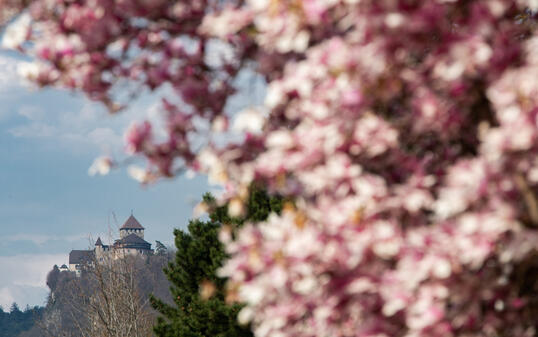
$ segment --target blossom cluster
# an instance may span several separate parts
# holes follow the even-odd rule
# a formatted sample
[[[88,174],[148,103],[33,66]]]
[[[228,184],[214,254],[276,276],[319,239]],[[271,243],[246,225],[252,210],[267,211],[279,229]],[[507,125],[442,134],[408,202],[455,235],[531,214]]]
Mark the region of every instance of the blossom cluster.
[[[280,215],[273,214],[266,222],[246,225],[233,234],[221,233],[231,258],[219,273],[229,279],[232,295],[247,304],[239,315],[240,322],[251,323],[257,337],[360,336],[536,336],[537,298],[529,288],[536,282],[538,247],[538,61],[537,2],[530,0],[428,0],[247,0],[243,2],[99,0],[61,1],[37,0],[27,10],[32,19],[25,34],[13,34],[35,43],[18,47],[36,54],[42,63],[33,78],[42,85],[57,85],[81,90],[115,110],[122,106],[113,98],[124,81],[152,89],[170,84],[177,96],[162,102],[167,117],[169,140],[156,142],[149,122],[133,126],[126,135],[129,151],[149,158],[148,174],[171,176],[179,166],[207,173],[212,181],[223,183],[231,214],[240,214],[249,184],[262,182],[270,191],[293,199]],[[235,125],[244,132],[242,140],[218,144],[194,121],[199,118],[211,124],[214,133],[228,130],[227,104],[237,89],[235,80],[242,69],[252,69],[268,83],[264,104],[235,114]],[[208,136],[202,147],[193,138]]]

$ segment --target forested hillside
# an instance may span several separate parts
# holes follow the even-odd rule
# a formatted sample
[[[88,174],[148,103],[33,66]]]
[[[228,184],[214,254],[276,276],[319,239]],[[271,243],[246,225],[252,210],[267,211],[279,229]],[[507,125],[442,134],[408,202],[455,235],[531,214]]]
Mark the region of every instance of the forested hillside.
[[[45,308],[36,306],[32,308],[28,307],[25,310],[21,311],[16,303],[13,303],[9,311],[5,312],[0,306],[0,337],[14,337],[19,335],[20,333],[29,329],[34,325],[34,322],[40,318]]]
[[[50,290],[46,306],[40,309],[34,325],[30,320],[23,324],[27,330],[20,334],[21,329],[14,333],[4,335],[0,331],[0,337],[6,336],[13,337],[72,337],[117,335],[135,337],[150,336],[156,313],[149,304],[149,293],[153,294],[170,302],[169,282],[162,271],[170,259],[170,253],[161,250],[158,255],[141,257],[131,256],[104,264],[96,264],[96,267],[86,267],[79,278],[73,272],[60,272],[56,266],[47,275],[47,284]]]

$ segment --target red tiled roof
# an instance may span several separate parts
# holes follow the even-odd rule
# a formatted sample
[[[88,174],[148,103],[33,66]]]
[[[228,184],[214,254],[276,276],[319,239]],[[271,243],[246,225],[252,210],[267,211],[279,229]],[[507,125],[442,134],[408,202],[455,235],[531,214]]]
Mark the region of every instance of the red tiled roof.
[[[144,228],[136,219],[133,215],[130,215],[130,216],[120,229],[144,229]]]

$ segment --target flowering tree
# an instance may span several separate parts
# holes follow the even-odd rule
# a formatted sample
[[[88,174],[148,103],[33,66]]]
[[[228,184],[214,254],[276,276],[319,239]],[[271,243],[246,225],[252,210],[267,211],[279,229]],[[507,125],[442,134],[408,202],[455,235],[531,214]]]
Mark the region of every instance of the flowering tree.
[[[241,214],[249,183],[256,181],[296,202],[265,222],[242,227],[237,235],[221,234],[232,257],[220,273],[230,279],[230,290],[247,305],[239,315],[241,321],[252,322],[256,336],[533,336],[537,333],[538,159],[538,39],[535,0],[281,0],[177,1],[155,0],[36,0],[28,4],[11,0],[2,0],[5,9],[24,10],[7,29],[4,44],[36,56],[37,63],[24,69],[25,74],[41,86],[53,85],[80,90],[115,113],[127,104],[125,90],[169,88],[174,94],[162,99],[168,134],[165,140],[154,137],[149,121],[133,126],[126,135],[129,152],[147,157],[148,169],[134,174],[146,183],[160,176],[172,176],[184,168],[207,173],[211,179],[225,185],[230,214]],[[266,80],[267,91],[264,103],[244,111],[227,111],[237,88],[237,76],[249,71]],[[230,118],[243,133],[242,139],[221,144],[213,136],[227,131]],[[105,158],[96,169],[105,172],[113,161]]]

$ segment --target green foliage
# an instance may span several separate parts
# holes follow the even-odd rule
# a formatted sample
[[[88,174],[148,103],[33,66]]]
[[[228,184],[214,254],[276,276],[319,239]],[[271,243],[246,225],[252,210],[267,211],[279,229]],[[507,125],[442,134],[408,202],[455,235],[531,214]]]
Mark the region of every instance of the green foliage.
[[[44,308],[38,307],[37,306],[32,308],[27,307],[24,311],[21,311],[16,303],[13,303],[10,309],[10,312],[4,312],[0,306],[0,337],[11,337],[18,336],[22,332],[29,329],[33,326],[35,322],[42,314]]]
[[[280,197],[272,197],[267,194],[265,190],[257,186],[253,185],[250,189],[246,204],[246,216],[239,218],[233,218],[228,215],[228,205],[218,206],[214,197],[210,193],[206,193],[203,197],[203,201],[209,206],[212,211],[209,215],[211,221],[224,224],[242,225],[245,221],[258,222],[263,221],[267,219],[268,215],[272,212],[280,213],[284,204],[284,200]]]
[[[227,257],[223,247],[218,238],[218,234],[222,225],[227,224],[237,227],[248,221],[264,221],[271,212],[280,212],[283,204],[282,198],[268,196],[265,191],[257,187],[251,187],[246,205],[245,217],[237,218],[230,218],[227,211],[227,205],[218,206],[213,196],[205,193],[203,200],[210,208],[209,221],[191,220],[188,226],[188,233],[178,229],[174,231],[177,250],[175,259],[164,271],[168,278],[172,282],[171,291],[175,305],[170,305],[152,296],[151,301],[154,308],[162,314],[154,328],[156,335],[162,337],[241,337],[253,336],[248,326],[240,326],[237,322],[237,314],[243,305],[226,303],[225,279],[217,277],[216,272],[223,264]],[[210,294],[209,298],[202,298],[201,293],[201,287]]]
[[[165,256],[167,254],[167,250],[166,246],[159,241],[157,240],[156,242],[155,255],[161,256]]]

